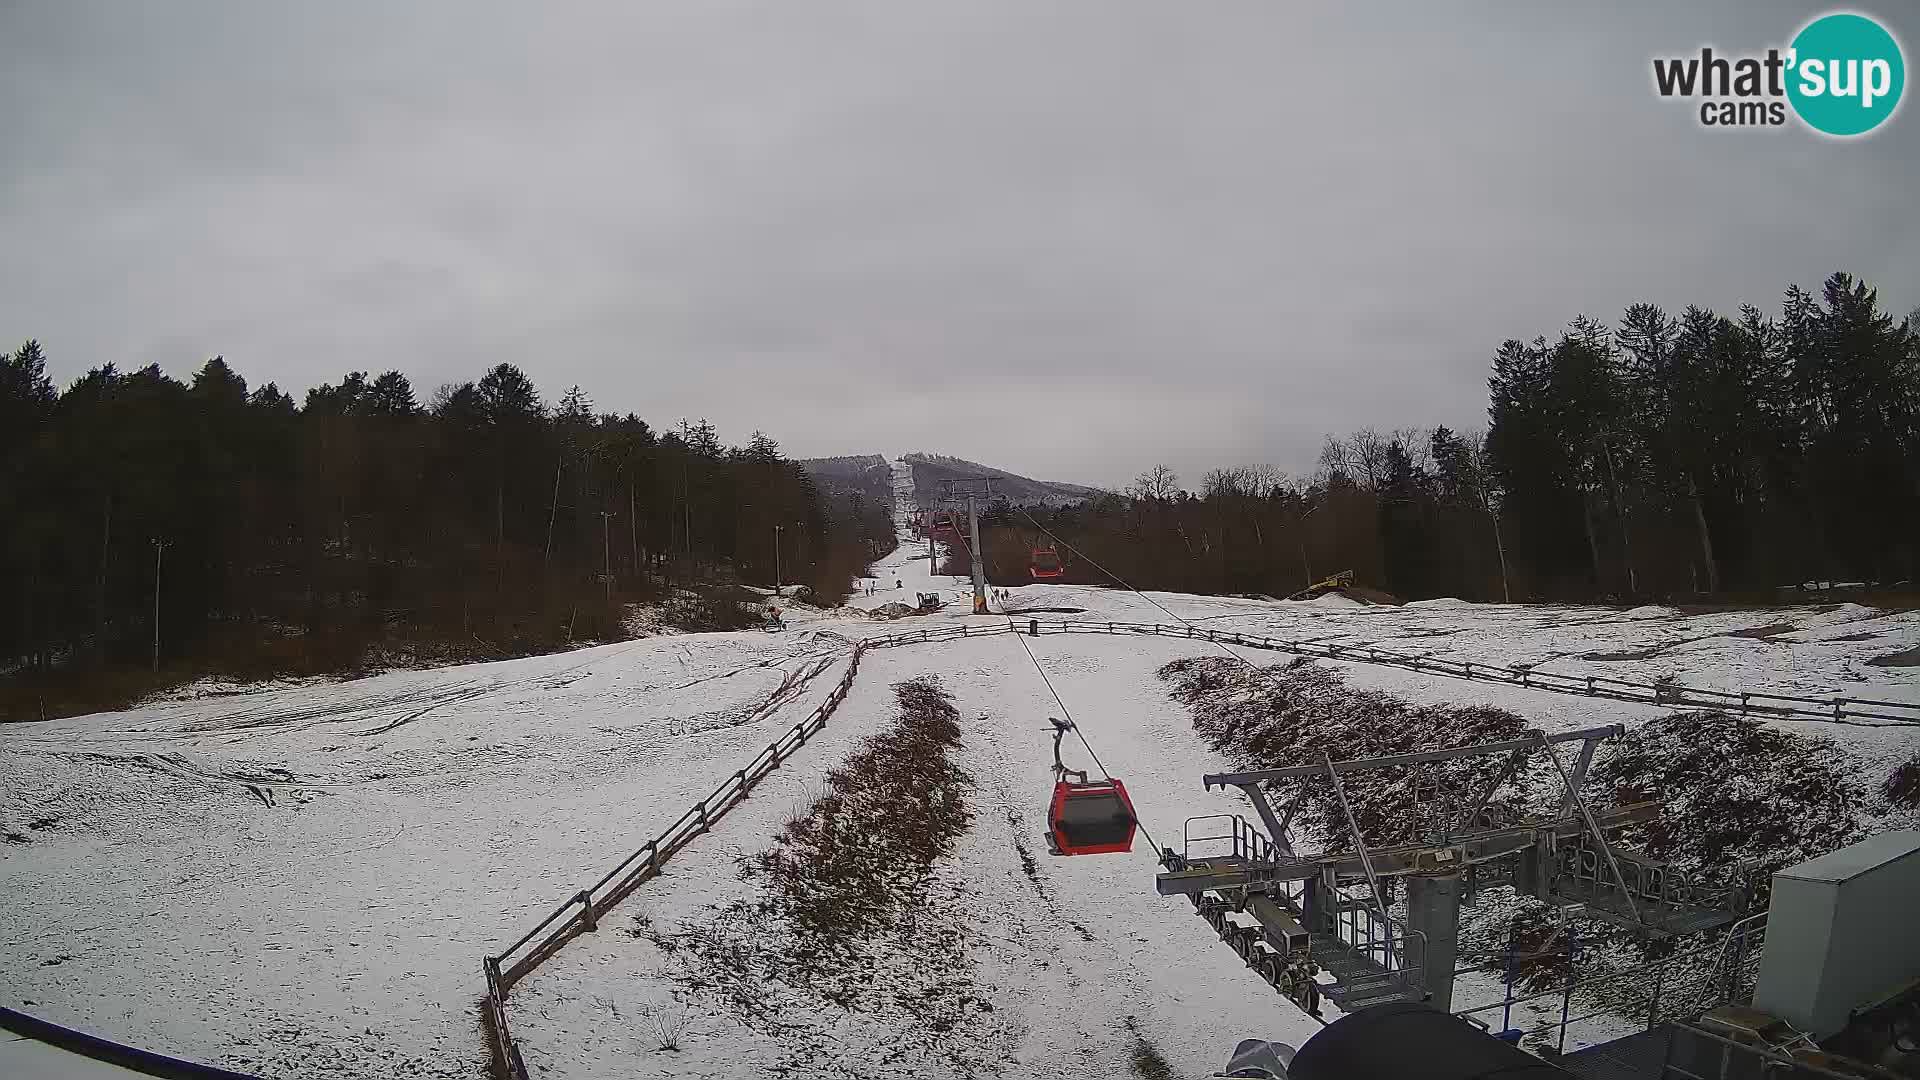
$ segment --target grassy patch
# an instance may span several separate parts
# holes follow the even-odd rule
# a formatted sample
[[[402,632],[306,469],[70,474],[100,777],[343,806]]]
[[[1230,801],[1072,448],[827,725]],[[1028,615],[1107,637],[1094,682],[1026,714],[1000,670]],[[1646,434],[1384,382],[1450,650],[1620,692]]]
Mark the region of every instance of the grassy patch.
[[[1901,809],[1920,809],[1920,756],[1892,769],[1883,785],[1882,792],[1890,804]]]
[[[391,620],[308,627],[265,620],[238,620],[218,624],[155,671],[143,658],[75,656],[47,670],[25,669],[0,677],[0,722],[27,722],[133,708],[156,695],[206,679],[243,685],[283,678],[327,677],[356,678],[392,670],[488,662],[566,650],[587,643],[626,638],[619,624],[620,604],[606,605],[596,597],[593,604],[522,613],[489,611],[462,622],[459,613],[395,613]]]
[[[1135,1075],[1145,1080],[1174,1080],[1175,1074],[1170,1065],[1158,1049],[1144,1039],[1136,1036],[1136,1041],[1131,1055],[1130,1064]]]
[[[1625,834],[1628,842],[1693,874],[1711,875],[1738,862],[1751,861],[1767,872],[1831,851],[1857,838],[1861,827],[1858,814],[1859,793],[1851,780],[1848,763],[1831,740],[1818,736],[1782,731],[1754,719],[1718,712],[1669,713],[1636,726],[1595,765],[1595,780],[1609,786],[1617,802],[1657,799],[1663,803],[1658,819]]]
[[[993,1072],[1018,1036],[974,981],[978,898],[944,862],[970,825],[973,782],[948,756],[961,742],[959,715],[936,679],[924,677],[895,685],[898,707],[892,725],[863,744],[792,814],[767,852],[745,861],[742,872],[754,895],[728,902],[699,920],[670,927],[637,918],[629,933],[650,941],[667,956],[679,986],[734,1021],[781,1040],[788,1068],[810,1074],[873,1077],[970,1076]]]
[[[967,798],[972,779],[949,760],[948,751],[960,743],[959,715],[936,679],[925,677],[895,685],[899,708],[897,723],[827,775],[825,792],[786,825],[777,843],[759,859],[757,868],[774,888],[785,913],[803,932],[842,940],[887,928],[901,917],[937,859],[947,854],[972,820]]]
[[[1373,757],[1516,739],[1529,727],[1524,719],[1502,709],[1480,706],[1417,705],[1384,693],[1351,687],[1337,670],[1303,659],[1259,670],[1226,657],[1210,656],[1173,661],[1158,670],[1174,697],[1190,708],[1196,733],[1247,770],[1317,763],[1324,752],[1336,760]],[[1505,766],[1503,757],[1480,757],[1437,763],[1414,770],[1380,770],[1347,774],[1342,778],[1363,833],[1370,844],[1404,840],[1417,787],[1422,796],[1483,790]],[[1336,850],[1350,845],[1351,838],[1333,788],[1321,778],[1272,784],[1269,795],[1285,806],[1304,788],[1302,823],[1315,839]],[[1552,767],[1536,756],[1535,766]]]
[[[1133,1073],[1142,1080],[1175,1080],[1176,1075],[1168,1062],[1158,1049],[1144,1038],[1136,1034],[1129,1062]]]

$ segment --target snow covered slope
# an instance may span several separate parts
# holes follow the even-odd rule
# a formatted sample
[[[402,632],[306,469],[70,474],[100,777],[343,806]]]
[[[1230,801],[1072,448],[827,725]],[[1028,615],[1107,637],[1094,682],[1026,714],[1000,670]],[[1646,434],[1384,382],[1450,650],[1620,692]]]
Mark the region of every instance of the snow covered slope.
[[[127,1041],[273,1076],[480,1076],[485,1054],[474,1016],[481,955],[496,950],[683,811],[824,696],[861,636],[965,620],[966,605],[886,623],[861,610],[935,590],[959,600],[965,584],[928,574],[924,543],[906,545],[874,570],[884,589],[835,612],[792,611],[793,631],[660,637],[553,656],[197,700],[0,730],[0,1001]],[[1318,1027],[1247,972],[1182,901],[1156,897],[1148,843],[1129,856],[1049,859],[1038,828],[1050,779],[1046,718],[1061,711],[1015,636],[870,652],[848,699],[823,733],[601,924],[518,984],[509,1005],[517,1038],[539,1077],[726,1076],[787,1063],[799,1076],[1114,1073],[1144,1044],[1186,1076],[1217,1069],[1237,1038],[1303,1039]],[[677,1014],[675,963],[648,929],[702,934],[760,887],[739,872],[820,789],[827,773],[888,722],[893,682],[937,674],[964,718],[956,762],[973,777],[973,825],[937,873],[940,899],[923,914],[936,962],[908,946],[877,946],[861,960],[908,995],[882,1010],[769,998],[760,1024],[692,998],[677,1051],[659,1051],[654,1025]],[[1010,591],[1007,613],[1049,608],[1048,619],[1173,621],[1334,640],[1554,670],[1710,686],[1920,700],[1910,669],[1868,663],[1920,645],[1920,617],[1848,607],[1689,615],[1676,610],[1496,606],[1437,601],[1400,607],[1281,603],[1040,584]],[[1185,818],[1235,809],[1198,779],[1227,765],[1200,744],[1152,671],[1167,660],[1213,651],[1201,642],[1052,634],[1026,642],[1112,773],[1126,777],[1146,827],[1160,844],[1177,844]],[[1550,728],[1643,719],[1652,708],[1352,664],[1353,681],[1421,700],[1498,703]],[[1869,774],[1919,751],[1913,729],[1826,728]]]
[[[0,892],[0,999],[60,1022],[196,1058],[281,1076],[479,1076],[485,1057],[473,1018],[479,956],[518,933],[650,824],[674,816],[791,722],[762,709],[791,673],[829,665],[795,696],[810,705],[838,675],[847,648],[829,636],[803,633],[666,637],[504,663],[391,674],[349,683],[205,700],[6,729],[0,744]]]
[[[1102,494],[1101,489],[1081,485],[1033,479],[965,459],[925,453],[911,453],[898,460],[911,466],[916,485],[915,494],[921,505],[931,506],[942,493],[942,482],[950,479],[992,477],[994,492],[1020,505],[1050,504],[1059,505],[1078,503]]]

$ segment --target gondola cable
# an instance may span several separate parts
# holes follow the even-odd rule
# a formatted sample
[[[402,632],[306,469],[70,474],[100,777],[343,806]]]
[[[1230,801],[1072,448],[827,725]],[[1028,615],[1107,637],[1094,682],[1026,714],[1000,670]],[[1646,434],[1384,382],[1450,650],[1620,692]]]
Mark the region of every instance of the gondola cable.
[[[1061,711],[1067,729],[1073,731],[1097,769],[1105,780],[1120,788],[1121,798],[1125,800],[1124,789],[1106,768],[1078,723],[1074,721],[1070,709],[1020,632],[1011,613],[1003,612],[1011,631]],[[1134,823],[1153,849],[1156,859],[1161,859],[1161,849],[1145,824],[1127,801],[1126,807]],[[965,539],[956,535],[956,540],[971,560],[973,554]],[[1058,764],[1057,743],[1059,732],[1056,730],[1056,764]]]

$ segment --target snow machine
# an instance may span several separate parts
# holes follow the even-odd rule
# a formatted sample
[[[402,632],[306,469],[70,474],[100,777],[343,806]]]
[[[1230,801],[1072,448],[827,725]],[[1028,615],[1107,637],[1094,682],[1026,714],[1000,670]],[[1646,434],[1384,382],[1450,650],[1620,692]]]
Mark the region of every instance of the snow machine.
[[[1117,778],[1108,777],[1092,782],[1085,772],[1066,768],[1060,759],[1060,744],[1065,733],[1075,727],[1071,722],[1050,718],[1054,731],[1054,770],[1056,778],[1048,815],[1050,854],[1066,856],[1129,852],[1137,826],[1137,818],[1124,784]]]
[[[1033,549],[1030,559],[1030,576],[1035,580],[1047,580],[1060,578],[1064,572],[1063,564],[1056,550],[1051,547],[1041,547]]]
[[[1327,593],[1341,590],[1351,587],[1354,583],[1354,570],[1344,570],[1287,597],[1287,601],[1302,601],[1315,599]]]

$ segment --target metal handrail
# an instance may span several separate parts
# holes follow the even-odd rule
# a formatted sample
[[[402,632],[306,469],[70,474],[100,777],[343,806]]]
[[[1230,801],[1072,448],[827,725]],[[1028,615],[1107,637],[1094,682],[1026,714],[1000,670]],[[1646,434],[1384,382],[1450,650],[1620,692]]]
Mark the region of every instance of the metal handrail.
[[[1706,977],[1709,986],[1717,985],[1730,950],[1738,939],[1740,954],[1747,953],[1752,943],[1751,938],[1757,933],[1764,936],[1768,912],[1764,910],[1734,922],[1721,942]],[[1728,968],[1726,990],[1722,996],[1730,1000],[1738,995],[1738,984],[1741,980],[1738,967]]]
[[[1192,854],[1192,847],[1196,844],[1224,841],[1231,842],[1233,857],[1255,862],[1272,862],[1274,846],[1266,835],[1238,814],[1213,814],[1187,818],[1183,828],[1183,859],[1190,862],[1199,858]],[[1195,822],[1227,821],[1230,829],[1225,833],[1196,836],[1191,832]]]
[[[488,1022],[491,1051],[510,1080],[526,1080],[527,1072],[510,1032],[504,1007],[510,984],[502,969],[507,960],[557,922],[568,916],[547,942],[563,941],[577,929],[593,930],[605,901],[594,897],[612,884],[611,896],[617,897],[656,872],[669,855],[711,827],[714,821],[744,798],[750,788],[824,727],[831,714],[846,697],[857,674],[860,656],[872,645],[856,643],[845,674],[813,710],[654,838],[619,862],[589,888],[582,889],[556,907],[540,923],[496,955],[483,957],[482,966],[486,981],[484,1009]]]
[[[1692,1037],[1708,1040],[1723,1046],[1723,1060],[1727,1050],[1737,1051],[1786,1068],[1778,1073],[1789,1076],[1798,1073],[1835,1080],[1860,1080],[1864,1076],[1876,1076],[1897,1080],[1900,1075],[1873,1065],[1865,1065],[1870,1071],[1837,1072],[1815,1062],[1804,1060],[1779,1052],[1773,1048],[1734,1040],[1691,1023],[1677,1024]],[[1685,1069],[1669,1061],[1662,1061],[1661,1078],[1675,1075],[1691,1080],[1710,1080],[1708,1078]]]

